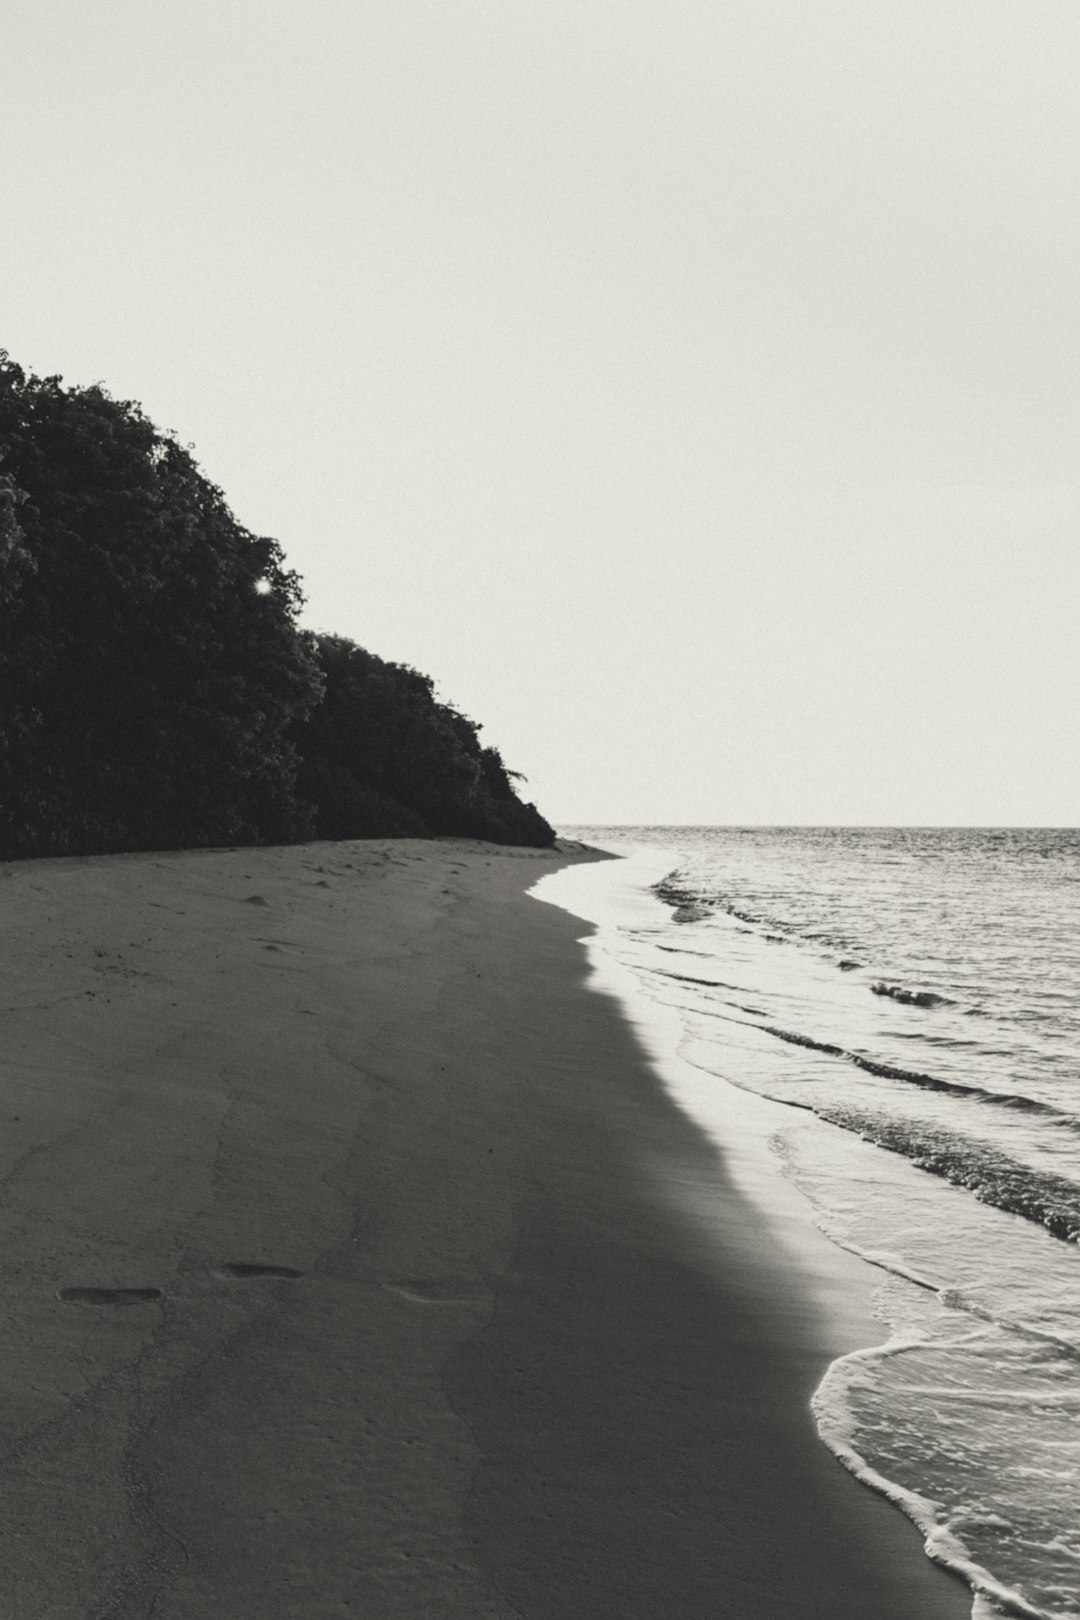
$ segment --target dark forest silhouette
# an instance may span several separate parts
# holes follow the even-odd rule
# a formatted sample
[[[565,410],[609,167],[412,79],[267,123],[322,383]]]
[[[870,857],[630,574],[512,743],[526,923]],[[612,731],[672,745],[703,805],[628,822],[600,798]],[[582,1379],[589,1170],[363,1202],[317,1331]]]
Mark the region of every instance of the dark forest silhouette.
[[[481,747],[476,723],[435,698],[432,680],[407,666],[385,661],[338,636],[316,636],[297,627],[302,588],[276,541],[249,534],[177,439],[156,429],[136,403],[115,401],[102,386],[64,388],[59,377],[36,379],[0,352],[0,858],[358,837],[453,834],[535,846],[550,845],[554,832],[532,805],[522,802],[496,749]]]

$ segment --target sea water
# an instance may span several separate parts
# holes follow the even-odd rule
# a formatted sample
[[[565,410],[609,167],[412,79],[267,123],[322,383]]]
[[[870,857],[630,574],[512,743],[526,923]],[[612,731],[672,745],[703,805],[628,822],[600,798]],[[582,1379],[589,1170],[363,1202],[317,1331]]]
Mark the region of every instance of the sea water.
[[[923,1527],[929,1550],[972,1582],[976,1615],[1020,1614],[1080,1620],[1080,847],[1077,831],[953,829],[573,828],[566,834],[612,849],[665,851],[653,905],[602,926],[598,945],[634,974],[640,988],[681,1020],[681,1053],[707,1084],[724,1081],[780,1103],[769,1146],[785,1177],[805,1194],[824,1233],[879,1268],[883,1343],[833,1363],[814,1399],[820,1435],[850,1469],[897,1501]]]

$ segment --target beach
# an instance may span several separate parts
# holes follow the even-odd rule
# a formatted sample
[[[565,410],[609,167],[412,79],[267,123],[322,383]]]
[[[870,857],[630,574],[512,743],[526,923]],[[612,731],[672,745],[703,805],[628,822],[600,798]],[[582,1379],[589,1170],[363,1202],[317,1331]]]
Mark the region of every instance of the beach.
[[[816,1435],[808,1403],[838,1347],[834,1325],[793,1259],[727,1174],[722,1152],[674,1105],[617,1002],[588,988],[583,921],[526,893],[541,876],[596,855],[572,845],[550,853],[451,841],[379,841],[20,862],[0,868],[0,931],[4,952],[0,1348],[0,1611],[23,1620],[285,1620],[362,1615],[377,1620],[677,1620],[962,1620],[971,1593],[924,1558],[917,1529],[843,1470]],[[864,1309],[865,1343],[882,1335]]]

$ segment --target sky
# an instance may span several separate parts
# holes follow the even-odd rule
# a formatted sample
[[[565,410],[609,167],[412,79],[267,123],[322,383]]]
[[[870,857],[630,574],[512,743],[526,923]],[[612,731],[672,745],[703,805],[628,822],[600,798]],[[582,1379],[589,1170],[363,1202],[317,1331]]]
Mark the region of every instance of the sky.
[[[1077,824],[1080,803],[1077,527],[1080,505],[1080,12],[1073,0],[190,0],[3,0],[0,114],[0,345],[31,371],[107,387],[180,436],[249,530],[275,536],[306,585],[305,623],[424,670],[528,781],[525,792],[554,823]]]

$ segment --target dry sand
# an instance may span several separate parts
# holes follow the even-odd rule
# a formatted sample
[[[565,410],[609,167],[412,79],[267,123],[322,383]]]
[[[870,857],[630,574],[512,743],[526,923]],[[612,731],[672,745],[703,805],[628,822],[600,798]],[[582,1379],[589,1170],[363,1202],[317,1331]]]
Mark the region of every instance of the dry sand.
[[[0,868],[2,1091],[0,1095],[0,1613],[10,1620],[324,1620],[647,1620],[962,1620],[967,1592],[924,1560],[915,1528],[844,1473],[815,1437],[806,1402],[828,1359],[815,1305],[727,1179],[717,1153],[666,1098],[613,1002],[584,989],[583,924],[523,892],[567,859],[463,844],[392,841],[22,863]],[[706,1241],[640,1175],[642,1147],[719,1209],[732,1248]]]

